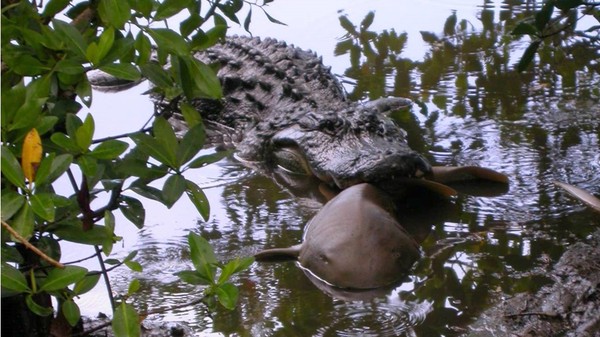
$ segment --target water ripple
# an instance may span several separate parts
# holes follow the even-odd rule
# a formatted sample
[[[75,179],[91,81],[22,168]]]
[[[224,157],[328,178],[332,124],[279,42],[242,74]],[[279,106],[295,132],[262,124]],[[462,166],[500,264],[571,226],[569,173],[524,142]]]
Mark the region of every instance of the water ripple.
[[[361,302],[340,302],[336,304],[335,310],[339,315],[332,318],[331,324],[318,330],[317,336],[394,336],[411,335],[412,328],[423,322],[426,316],[431,310],[431,304],[427,302],[415,303],[400,302],[394,303],[383,300],[369,303]]]

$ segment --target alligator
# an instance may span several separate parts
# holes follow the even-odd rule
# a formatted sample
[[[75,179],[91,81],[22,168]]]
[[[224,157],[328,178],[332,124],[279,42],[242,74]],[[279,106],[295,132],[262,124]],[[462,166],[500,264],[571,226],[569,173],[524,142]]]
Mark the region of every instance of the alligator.
[[[235,147],[239,159],[256,167],[281,168],[287,172],[312,175],[331,186],[341,189],[363,182],[371,183],[383,188],[392,189],[405,183],[406,179],[430,177],[433,169],[424,157],[407,146],[406,133],[385,113],[411,107],[412,101],[406,98],[388,97],[361,103],[348,100],[342,85],[316,54],[271,38],[233,36],[207,50],[196,52],[195,57],[207,64],[219,66],[218,76],[221,81],[224,99],[196,99],[193,104],[203,117],[209,142],[227,147]],[[186,130],[182,116],[175,113],[170,122],[180,131]],[[157,106],[166,112],[172,112],[175,101],[166,102],[156,99]]]

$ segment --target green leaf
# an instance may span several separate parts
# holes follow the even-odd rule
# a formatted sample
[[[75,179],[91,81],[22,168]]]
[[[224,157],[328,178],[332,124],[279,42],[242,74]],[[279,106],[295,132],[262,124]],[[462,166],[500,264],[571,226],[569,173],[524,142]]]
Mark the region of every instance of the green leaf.
[[[216,266],[218,262],[211,246],[203,237],[194,233],[190,233],[188,236],[188,243],[190,247],[190,252],[192,261],[200,277],[207,279],[212,283],[214,283],[215,279]]]
[[[71,75],[77,75],[82,74],[86,71],[85,70],[81,63],[71,59],[63,59],[56,63],[55,67],[54,68],[55,71],[60,72]]]
[[[146,198],[164,203],[163,198],[163,193],[161,190],[154,187],[143,184],[142,184],[130,187],[131,190],[136,193]]]
[[[80,222],[64,224],[54,225],[52,232],[63,240],[65,240],[77,243],[92,245],[101,245],[105,240],[114,239],[108,236],[104,227],[99,225],[94,225],[90,230],[84,231]]]
[[[140,263],[139,263],[135,261],[125,261],[124,263],[127,267],[133,271],[140,272],[144,271],[143,270],[143,268]]]
[[[99,39],[97,47],[97,53],[95,56],[96,60],[95,64],[99,64],[109,52],[113,46],[115,38],[115,32],[113,27],[109,27],[102,33]]]
[[[361,22],[361,30],[366,30],[370,27],[374,20],[374,15],[376,14],[372,11],[370,11]]]
[[[35,182],[37,187],[39,187],[47,183],[52,183],[59,177],[68,169],[71,164],[73,160],[73,156],[69,154],[62,154],[55,157],[55,153],[51,153],[51,154],[44,158],[42,160],[36,174]]]
[[[185,57],[178,57],[178,62],[174,62],[174,67],[177,66],[178,71],[177,75],[179,84],[188,99],[200,98],[219,99],[222,97],[222,92],[220,82],[213,69],[190,55],[186,55]]]
[[[39,98],[35,99],[29,99],[18,109],[10,126],[9,131],[25,128],[29,129],[38,119],[41,113],[42,108],[47,100],[46,98]]]
[[[234,309],[238,299],[239,291],[237,287],[230,283],[225,283],[218,288],[216,292],[217,297],[219,301],[226,309],[230,310]]]
[[[182,281],[193,285],[209,285],[211,284],[210,280],[207,279],[202,275],[196,271],[189,270],[186,270],[175,273]]]
[[[517,25],[512,31],[511,34],[514,35],[521,35],[526,34],[532,36],[537,36],[538,31],[537,31],[536,27],[528,22],[523,21],[518,24]]]
[[[226,157],[232,153],[231,151],[220,151],[215,153],[201,156],[193,160],[188,166],[190,168],[198,168],[217,162]]]
[[[120,264],[120,261],[116,259],[111,258],[109,259],[105,259],[104,262],[105,264],[110,265],[116,265]]]
[[[182,36],[170,29],[166,28],[153,28],[148,30],[148,32],[157,45],[159,49],[163,49],[169,53],[173,53],[179,55],[189,55],[190,52],[188,44]]]
[[[43,219],[51,222],[54,221],[55,215],[55,206],[53,200],[53,195],[49,193],[37,193],[30,196],[31,205],[33,212]]]
[[[92,275],[87,275],[82,279],[76,282],[74,287],[72,292],[76,295],[80,295],[88,292],[94,288],[98,282],[100,278],[101,274],[90,274]]]
[[[112,26],[104,30],[99,39],[98,43],[94,42],[90,43],[86,51],[86,56],[95,66],[99,66],[110,51],[113,46],[115,39],[115,32]]]
[[[98,164],[97,160],[93,157],[88,155],[83,155],[78,158],[77,159],[77,163],[80,168],[84,174],[85,175],[89,178],[90,177],[94,177],[96,174],[99,167]],[[92,183],[89,180],[88,183]],[[93,183],[92,185],[89,186],[93,186]]]
[[[180,24],[180,33],[185,37],[186,37],[201,26],[204,22],[204,19],[197,13],[192,13],[187,19],[183,20]]]
[[[139,251],[135,250],[131,252],[130,252],[123,261],[124,262],[126,262],[131,261],[137,256],[138,252]]]
[[[121,60],[121,63],[129,63],[133,62],[133,52],[135,41],[133,37],[129,35],[119,38],[114,41],[113,46],[109,52],[103,60],[103,63],[113,62],[117,60]]]
[[[525,71],[526,69],[532,61],[535,55],[535,54],[541,43],[541,41],[533,41],[528,47],[519,61],[517,66],[517,70],[520,72]]]
[[[140,287],[140,281],[137,279],[133,279],[130,283],[129,285],[127,294],[130,295],[132,295],[138,291]]]
[[[186,179],[182,175],[178,174],[174,174],[169,177],[165,182],[163,188],[163,195],[162,199],[167,207],[170,209],[181,196],[186,189]]]
[[[121,79],[132,81],[137,81],[141,79],[141,74],[139,70],[134,65],[127,63],[111,63],[113,64],[108,64],[101,67],[99,69],[109,74]]]
[[[133,10],[142,14],[144,18],[149,19],[151,12],[153,8],[153,0],[137,0],[135,1],[130,1]]]
[[[142,203],[138,200],[134,198],[125,196],[121,196],[121,201],[125,204],[120,204],[119,208],[125,217],[135,225],[139,229],[143,228],[145,219],[145,210]]]
[[[567,11],[571,9],[575,8],[583,4],[583,0],[558,0],[556,1],[555,2],[555,6],[563,11]]]
[[[129,145],[125,142],[117,140],[106,140],[93,149],[88,155],[92,156],[97,159],[102,159],[107,160],[114,159],[121,155],[127,149]]]
[[[232,275],[244,270],[248,268],[254,261],[254,257],[246,257],[244,258],[237,258],[230,261],[223,267],[217,283],[220,285],[225,283],[229,280]]]
[[[286,26],[288,25],[283,22],[278,20],[273,17],[266,12],[264,12],[265,16],[267,17],[270,22]]]
[[[25,197],[20,194],[10,190],[2,190],[1,199],[1,215],[2,221],[6,221],[11,218],[15,214],[16,214],[23,205],[25,201]]]
[[[0,282],[2,287],[19,293],[32,291],[29,286],[25,277],[19,270],[12,266],[7,263],[3,262],[1,265],[0,276]]]
[[[180,167],[189,161],[203,148],[205,141],[205,131],[204,127],[201,123],[196,125],[187,131],[182,140],[177,147],[176,160]]]
[[[227,24],[217,25],[204,33],[200,30],[193,38],[193,44],[194,50],[203,50],[216,44],[220,40],[225,38],[227,30]]]
[[[109,24],[117,29],[122,29],[125,23],[129,20],[131,16],[129,2],[120,0],[100,0],[98,7],[98,11],[102,20]]]
[[[178,13],[187,7],[191,4],[190,0],[166,0],[161,3],[158,7],[154,16],[154,20],[163,20],[171,17]]]
[[[164,177],[169,171],[168,167],[164,165],[157,166],[152,164],[145,161],[128,159],[121,162],[117,168],[120,174],[124,177],[134,176],[139,177],[144,180],[144,183]]]
[[[541,9],[535,16],[535,25],[538,30],[538,31],[542,32],[545,28],[546,25],[549,21],[552,15],[554,8],[554,1],[546,1],[543,5]]]
[[[80,310],[78,306],[72,299],[69,299],[61,303],[61,310],[66,320],[69,324],[70,326],[74,327],[78,322],[81,317],[80,312]]]
[[[40,290],[45,291],[55,291],[63,289],[69,285],[79,281],[84,278],[87,273],[87,269],[82,267],[76,266],[65,266],[65,269],[56,268],[52,269],[48,274],[43,284],[41,285]]]
[[[37,58],[27,54],[20,54],[17,59],[11,62],[11,59],[7,59],[7,63],[11,70],[20,75],[25,76],[34,76],[39,75],[50,69],[49,67],[40,62]]]
[[[59,146],[61,148],[67,151],[75,153],[80,153],[80,149],[79,148],[74,140],[63,133],[59,132],[55,132],[57,133],[52,134],[50,138],[52,142]]]
[[[106,231],[108,237],[113,237],[114,235],[115,222],[115,218],[113,214],[109,209],[104,212],[104,224]],[[113,240],[109,239],[104,241],[102,245],[102,250],[105,256],[109,256],[111,254],[113,247]]]
[[[180,166],[176,159],[176,151],[178,146],[178,142],[177,137],[170,123],[166,119],[161,117],[157,117],[153,124],[153,131],[154,137],[157,141],[161,148],[161,152],[167,157],[169,158],[169,162],[175,165],[170,167],[178,170]]]
[[[24,189],[26,188],[24,175],[21,167],[19,163],[15,157],[12,153],[4,144],[1,148],[1,172],[11,183],[17,187]]]
[[[47,17],[52,17],[63,10],[69,5],[70,1],[71,0],[52,0],[48,1],[42,13],[42,16]]]
[[[32,210],[30,204],[26,202],[24,204],[16,215],[11,224],[11,226],[23,239],[28,240],[33,235],[34,227],[34,215]],[[15,242],[21,242],[15,238],[11,235],[11,239]]]
[[[190,180],[186,180],[186,193],[204,220],[208,220],[210,213],[210,205],[208,200],[206,196],[199,186]]]
[[[355,27],[352,23],[348,18],[347,16],[343,15],[339,17],[340,25],[349,33],[354,36],[358,36],[358,32],[357,32]]]
[[[140,66],[141,71],[143,75],[155,85],[159,88],[163,89],[172,87],[174,83],[173,82],[168,73],[164,68],[155,63],[151,62]]]
[[[143,73],[142,66],[148,64],[152,51],[152,47],[149,38],[145,35],[143,31],[140,31],[137,36],[135,41],[134,46],[138,52],[139,57],[136,63],[139,65]]]
[[[32,296],[31,294],[26,296],[26,304],[29,309],[37,315],[40,316],[48,316],[54,313],[52,307],[45,307],[38,304],[34,301]]]
[[[201,115],[193,106],[188,103],[185,102],[181,104],[180,108],[184,118],[189,128],[194,128],[197,124],[202,123],[202,120]]]
[[[40,135],[44,134],[54,128],[59,119],[58,117],[54,116],[44,116],[39,119],[39,121],[35,126],[35,127],[38,131]]]
[[[243,24],[244,29],[248,32],[250,32],[249,28],[250,28],[251,19],[252,13],[252,9],[251,6],[246,17]]]
[[[71,138],[75,139],[77,130],[83,125],[83,121],[74,113],[68,113],[65,118],[66,123],[66,134]]]
[[[11,246],[4,244],[3,243],[0,247],[2,259],[5,262],[11,262],[21,264],[25,263],[23,257],[16,247],[14,246],[15,245]],[[2,281],[0,281],[1,285]]]
[[[347,39],[342,40],[336,44],[334,51],[334,55],[337,56],[343,55],[349,52],[353,46],[353,40],[349,38]]]
[[[1,115],[0,122],[3,129],[7,129],[9,125],[12,121],[16,115],[18,109],[25,103],[27,90],[22,81],[8,90],[2,90],[0,102],[1,106]]]
[[[95,124],[92,115],[88,114],[85,119],[82,125],[76,130],[75,135],[75,139],[78,146],[82,151],[87,151],[90,146],[92,141],[95,128]]]
[[[136,144],[139,149],[143,152],[158,160],[161,163],[170,167],[174,167],[177,165],[174,161],[174,148],[173,151],[173,157],[171,158],[168,153],[164,153],[166,152],[155,138],[143,133],[139,133],[131,136],[130,137]]]
[[[58,241],[54,237],[48,236],[43,236],[36,242],[36,247],[48,256],[52,258],[57,261],[60,261],[61,257],[61,247]],[[40,262],[43,267],[47,267],[51,266],[49,262],[42,260]]]
[[[78,30],[73,26],[63,21],[57,19],[53,19],[52,22],[53,26],[57,33],[61,36],[63,40],[67,42],[68,48],[77,54],[75,55],[81,58],[81,59],[85,59],[85,57],[87,46],[82,36]]]
[[[113,314],[112,326],[115,337],[128,337],[141,336],[140,322],[138,314],[133,306],[125,302],[121,302],[121,303],[115,310]]]

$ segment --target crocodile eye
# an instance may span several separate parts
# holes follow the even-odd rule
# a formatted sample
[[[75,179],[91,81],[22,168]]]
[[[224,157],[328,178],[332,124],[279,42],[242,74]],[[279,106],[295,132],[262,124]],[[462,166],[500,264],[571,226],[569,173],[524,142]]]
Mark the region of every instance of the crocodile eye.
[[[286,147],[282,148],[276,149],[273,153],[275,165],[279,168],[289,173],[305,175],[311,175],[311,171],[307,162],[305,158],[301,152],[297,148],[291,147]]]

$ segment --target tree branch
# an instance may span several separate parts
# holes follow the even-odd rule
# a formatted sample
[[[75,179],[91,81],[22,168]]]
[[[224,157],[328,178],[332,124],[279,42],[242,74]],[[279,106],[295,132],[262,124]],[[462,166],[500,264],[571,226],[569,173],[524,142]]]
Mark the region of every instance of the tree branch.
[[[63,264],[57,261],[50,257],[33,245],[12,228],[9,224],[2,220],[2,226],[14,237],[22,243],[25,247],[29,249],[46,261],[52,265],[58,268],[64,269],[65,267]]]

